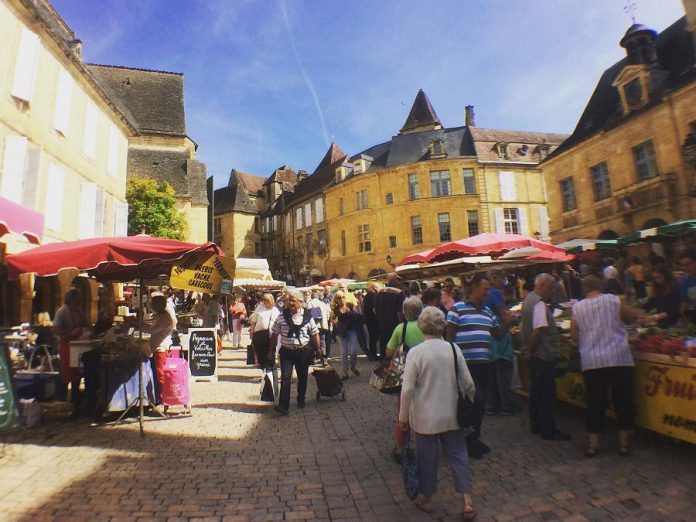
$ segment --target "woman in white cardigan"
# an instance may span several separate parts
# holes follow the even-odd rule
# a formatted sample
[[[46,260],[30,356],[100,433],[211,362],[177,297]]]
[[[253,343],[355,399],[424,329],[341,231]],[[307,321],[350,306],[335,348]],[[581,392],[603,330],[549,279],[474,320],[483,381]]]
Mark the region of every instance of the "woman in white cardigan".
[[[425,308],[419,317],[417,324],[426,337],[424,342],[410,349],[403,377],[399,421],[404,428],[410,427],[415,434],[420,489],[421,493],[416,501],[416,505],[425,512],[433,511],[431,497],[437,489],[437,466],[438,444],[442,446],[453,474],[455,490],[463,496],[464,519],[470,519],[476,516],[470,493],[470,474],[466,441],[466,431],[458,426],[456,413],[458,397],[457,384],[464,395],[474,399],[475,386],[465,361],[459,349],[452,350],[452,345],[441,338],[446,328],[445,316],[439,309],[430,306]],[[454,359],[456,355],[460,382],[456,381]]]

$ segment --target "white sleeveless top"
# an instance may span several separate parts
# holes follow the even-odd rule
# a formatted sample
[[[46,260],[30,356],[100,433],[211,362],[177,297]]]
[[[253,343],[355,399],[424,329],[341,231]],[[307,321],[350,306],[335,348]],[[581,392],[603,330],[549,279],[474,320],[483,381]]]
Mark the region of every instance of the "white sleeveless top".
[[[629,347],[626,329],[620,316],[620,298],[610,294],[602,294],[596,297],[582,300],[574,305],[572,314],[579,331],[579,347],[581,359],[581,367],[583,371],[600,368],[619,366],[634,366],[633,358]]]

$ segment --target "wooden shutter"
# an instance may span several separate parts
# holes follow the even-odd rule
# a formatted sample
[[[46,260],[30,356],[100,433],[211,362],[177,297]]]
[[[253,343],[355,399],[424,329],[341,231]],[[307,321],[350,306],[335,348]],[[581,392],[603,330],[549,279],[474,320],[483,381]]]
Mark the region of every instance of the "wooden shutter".
[[[318,198],[315,203],[316,219],[316,223],[320,223],[324,221],[324,213],[323,200],[322,198]]]
[[[549,225],[549,219],[547,207],[543,206],[538,207],[538,213],[540,226],[541,240],[547,240],[550,234]]]
[[[58,82],[58,87],[56,93],[56,102],[53,125],[55,129],[65,136],[67,136],[69,131],[71,108],[73,85],[73,80],[70,74],[61,68],[59,75]]]
[[[528,222],[526,208],[518,208],[518,222],[519,234],[523,236],[528,237],[529,235]]]
[[[84,126],[83,147],[83,152],[90,158],[95,160],[96,157],[97,119],[98,115],[96,107],[92,102],[88,100],[86,106]]]
[[[104,234],[105,208],[106,204],[104,190],[100,187],[96,187],[95,194],[94,230],[93,233],[95,237],[102,237]]]
[[[119,148],[121,142],[118,129],[113,124],[109,124],[108,154],[107,170],[111,176],[115,176],[118,174],[119,154]]]
[[[30,102],[33,92],[39,55],[40,43],[38,35],[31,31],[23,27],[21,30],[19,44],[15,63],[15,67],[13,81],[10,93],[15,97]]]
[[[27,138],[22,136],[6,136],[4,142],[4,150],[2,168],[2,178],[0,186],[0,194],[4,197],[18,204],[22,204],[23,186],[27,148],[28,144]]]
[[[128,203],[116,203],[115,208],[115,225],[114,229],[116,237],[124,237],[128,235]]]
[[[37,196],[39,176],[40,164],[41,148],[29,145],[27,149],[25,161],[25,168],[22,187],[22,205],[35,210],[37,203]]]
[[[94,237],[97,188],[96,184],[82,181],[81,185],[80,202],[78,218],[78,238],[85,239]]]
[[[311,203],[307,203],[304,208],[305,218],[305,226],[311,226],[312,222],[311,207]]]
[[[296,229],[298,230],[302,228],[302,208],[300,207],[296,209]]]
[[[505,233],[504,219],[503,214],[503,208],[494,208],[494,217],[496,232],[501,233]]]
[[[501,201],[507,202],[512,201],[516,201],[517,199],[515,183],[515,177],[513,172],[500,171],[499,173],[500,197]]]
[[[51,163],[48,167],[48,177],[46,185],[46,193],[44,209],[44,215],[46,227],[58,232],[62,231],[63,203],[64,186],[65,178],[64,170],[61,166]]]

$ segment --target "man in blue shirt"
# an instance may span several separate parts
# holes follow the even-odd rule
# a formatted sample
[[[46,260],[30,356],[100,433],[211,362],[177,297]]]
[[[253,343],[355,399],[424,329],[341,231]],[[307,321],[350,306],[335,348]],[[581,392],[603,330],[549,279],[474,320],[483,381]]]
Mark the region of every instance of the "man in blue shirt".
[[[500,340],[495,338],[491,340],[490,353],[491,365],[487,395],[486,414],[493,414],[510,415],[514,413],[514,408],[512,398],[511,385],[513,370],[513,361],[512,340],[509,333],[505,333]],[[509,312],[506,306],[503,292],[504,284],[504,276],[500,270],[493,270],[490,274],[491,287],[485,304],[495,315],[498,322],[502,324],[503,318],[508,316]]]
[[[473,424],[474,432],[467,436],[467,449],[471,458],[479,459],[491,449],[480,440],[482,422],[484,415],[490,368],[490,349],[492,337],[501,338],[509,326],[509,319],[505,316],[501,326],[492,310],[484,304],[489,295],[490,281],[485,275],[480,274],[472,277],[470,293],[467,299],[455,303],[447,315],[447,325],[446,339],[457,344],[462,351],[471,375],[476,387]]]

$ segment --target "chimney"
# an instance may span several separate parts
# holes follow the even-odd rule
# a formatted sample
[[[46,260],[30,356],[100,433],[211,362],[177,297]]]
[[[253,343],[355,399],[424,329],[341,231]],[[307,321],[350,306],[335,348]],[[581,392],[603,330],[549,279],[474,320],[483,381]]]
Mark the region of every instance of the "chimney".
[[[684,8],[687,17],[688,29],[692,34],[696,46],[696,0],[683,0]]]
[[[68,45],[69,47],[75,56],[81,61],[82,61],[82,41],[78,39],[74,39],[70,41],[69,40]]]
[[[300,181],[305,178],[307,177],[307,171],[302,169],[297,172],[298,181]]]
[[[465,125],[468,127],[475,127],[475,119],[474,106],[472,105],[467,105],[465,108]]]

